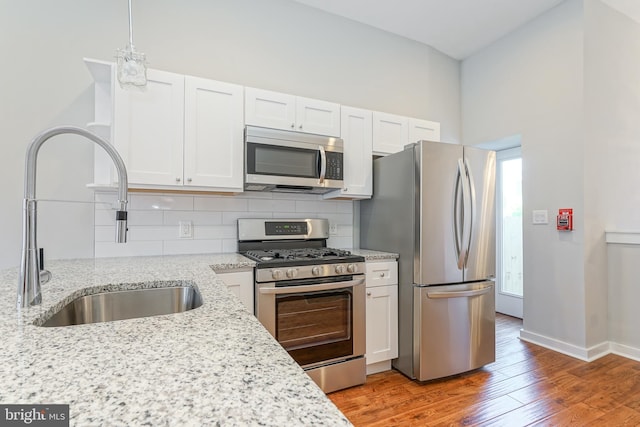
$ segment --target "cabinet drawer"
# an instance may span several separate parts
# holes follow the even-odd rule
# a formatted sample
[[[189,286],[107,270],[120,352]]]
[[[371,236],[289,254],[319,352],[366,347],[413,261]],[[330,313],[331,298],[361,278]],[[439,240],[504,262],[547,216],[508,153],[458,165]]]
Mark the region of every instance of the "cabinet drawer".
[[[372,287],[388,285],[396,285],[398,281],[397,261],[393,261],[389,262],[366,262],[366,287]]]

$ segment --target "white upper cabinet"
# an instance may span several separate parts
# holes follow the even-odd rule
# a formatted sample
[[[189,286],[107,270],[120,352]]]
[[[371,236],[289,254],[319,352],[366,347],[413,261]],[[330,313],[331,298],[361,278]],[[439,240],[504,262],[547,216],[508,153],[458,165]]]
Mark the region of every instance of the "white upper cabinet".
[[[409,121],[409,143],[413,143],[422,140],[426,140],[438,142],[440,141],[440,123],[436,122],[418,119],[410,118]]]
[[[189,76],[185,76],[185,85],[184,170],[184,184],[188,186],[217,187],[241,191],[243,186],[243,90],[242,86]]]
[[[372,111],[343,106],[341,106],[341,135],[344,145],[344,184],[342,189],[325,194],[323,198],[348,198],[357,199],[370,198],[372,193]]]
[[[401,151],[407,143],[409,136],[409,119],[406,117],[380,112],[373,112],[373,153],[377,155],[389,154]]]
[[[192,190],[237,192],[243,190],[243,90],[242,86],[151,69],[147,70],[148,84],[143,87],[122,88],[115,78],[115,65],[105,62],[85,60],[96,80],[96,123],[92,126],[110,140],[122,157],[127,168],[130,187],[153,189],[183,189],[187,187]],[[116,178],[112,167],[103,165],[110,160],[104,155],[96,153],[95,183],[99,185],[112,185]]]
[[[395,153],[403,150],[405,145],[416,142],[420,140],[440,141],[440,123],[379,112],[373,112],[373,154],[378,155],[385,155]]]
[[[126,165],[130,184],[164,185],[166,186],[181,185],[183,174],[184,87],[184,77],[177,74],[149,69],[147,73],[147,85],[142,88],[122,88],[119,84],[115,84],[113,119],[113,143]]]
[[[340,105],[334,103],[259,89],[245,87],[245,123],[249,125],[286,130],[294,130],[302,132],[340,137]]]

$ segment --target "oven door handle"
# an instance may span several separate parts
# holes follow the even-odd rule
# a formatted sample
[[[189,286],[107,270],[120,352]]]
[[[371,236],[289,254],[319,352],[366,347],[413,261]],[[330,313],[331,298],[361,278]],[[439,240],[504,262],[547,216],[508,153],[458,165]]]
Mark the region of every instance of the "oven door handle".
[[[326,283],[310,285],[305,285],[282,287],[263,287],[259,288],[259,292],[263,294],[289,294],[309,292],[329,290],[340,289],[338,288],[354,287],[365,283],[365,279],[365,278],[348,281]]]

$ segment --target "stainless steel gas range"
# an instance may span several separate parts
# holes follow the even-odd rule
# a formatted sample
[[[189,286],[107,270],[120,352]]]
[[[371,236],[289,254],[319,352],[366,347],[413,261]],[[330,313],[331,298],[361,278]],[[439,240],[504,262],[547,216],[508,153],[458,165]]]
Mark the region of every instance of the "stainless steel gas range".
[[[365,352],[365,266],[363,257],[354,255],[349,251],[327,248],[326,243],[329,236],[329,225],[327,219],[238,219],[239,252],[257,262],[255,273],[256,316],[265,327],[319,386],[326,393],[364,383],[366,375]]]

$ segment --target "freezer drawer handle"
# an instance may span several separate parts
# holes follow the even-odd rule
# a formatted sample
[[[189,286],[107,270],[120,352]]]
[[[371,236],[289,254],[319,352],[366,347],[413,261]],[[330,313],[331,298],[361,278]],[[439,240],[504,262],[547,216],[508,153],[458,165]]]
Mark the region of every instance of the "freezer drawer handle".
[[[492,288],[492,286],[488,286],[481,289],[466,291],[459,291],[447,292],[437,291],[427,292],[427,297],[431,299],[448,298],[466,297],[470,297],[482,295],[488,293]]]

